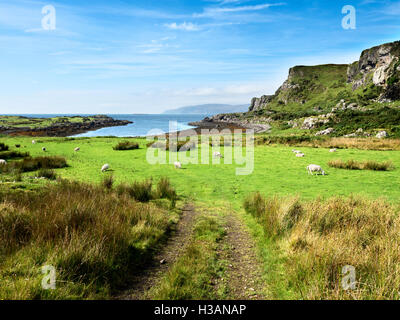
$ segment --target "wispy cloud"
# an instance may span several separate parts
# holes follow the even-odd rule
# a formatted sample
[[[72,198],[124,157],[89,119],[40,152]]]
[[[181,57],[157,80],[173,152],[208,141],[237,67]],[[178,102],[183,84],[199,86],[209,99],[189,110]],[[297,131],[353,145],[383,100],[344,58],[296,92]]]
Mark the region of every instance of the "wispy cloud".
[[[188,23],[184,22],[180,24],[179,24],[175,22],[174,23],[166,24],[164,24],[164,26],[170,29],[174,30],[193,31],[199,31],[200,29],[201,28],[197,25],[192,23]]]
[[[195,13],[193,16],[197,18],[204,17],[213,17],[216,15],[227,13],[247,12],[264,10],[265,9],[276,6],[282,6],[286,4],[284,3],[278,3],[274,4],[264,3],[266,4],[252,5],[247,6],[225,7],[206,7],[202,13]]]

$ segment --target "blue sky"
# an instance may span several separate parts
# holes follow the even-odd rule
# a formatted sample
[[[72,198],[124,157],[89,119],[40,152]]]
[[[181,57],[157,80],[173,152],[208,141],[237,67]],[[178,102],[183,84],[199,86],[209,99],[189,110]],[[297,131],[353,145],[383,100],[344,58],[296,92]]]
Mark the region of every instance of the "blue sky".
[[[375,45],[400,39],[400,1],[374,0],[345,1],[281,0],[214,0],[106,1],[94,0],[88,1],[62,0],[56,1],[0,0],[0,113],[157,113],[170,108],[205,103],[249,103],[253,96],[273,93],[287,76],[288,68],[294,65],[311,65],[325,63],[349,63],[357,60],[362,50]],[[355,30],[342,29],[342,8],[345,4],[356,7],[357,26]],[[52,5],[56,10],[56,30],[42,29],[42,7]]]

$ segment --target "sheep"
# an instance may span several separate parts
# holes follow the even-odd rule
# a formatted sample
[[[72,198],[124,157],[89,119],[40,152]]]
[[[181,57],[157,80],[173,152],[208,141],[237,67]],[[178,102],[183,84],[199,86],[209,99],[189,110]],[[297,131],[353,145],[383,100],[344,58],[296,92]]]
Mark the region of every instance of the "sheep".
[[[300,158],[301,157],[305,157],[305,154],[303,153],[298,153],[297,152],[296,157]]]
[[[101,171],[104,172],[108,170],[110,166],[108,165],[110,164],[106,164],[102,166]]]
[[[176,169],[181,169],[182,167],[181,163],[179,162],[175,162],[174,165]]]
[[[32,144],[36,144],[36,141],[34,140],[32,140]]]
[[[313,172],[318,172],[316,173],[320,172],[322,175],[326,175],[324,170],[323,170],[321,166],[313,164],[310,165],[306,167],[306,168],[308,172],[308,174],[314,175],[313,174]]]
[[[332,150],[331,148],[329,152],[333,153],[338,151],[336,150],[338,149],[334,148]]]
[[[78,147],[73,150],[76,152],[80,151],[80,148]]]
[[[43,146],[42,151],[46,152],[46,148],[44,147]]]
[[[7,163],[7,161],[3,159],[0,159],[0,165],[6,165]]]
[[[297,150],[292,150],[293,153],[298,154],[303,153],[301,151]]]
[[[213,155],[214,158],[222,158],[223,157],[221,153],[219,152],[214,152]]]

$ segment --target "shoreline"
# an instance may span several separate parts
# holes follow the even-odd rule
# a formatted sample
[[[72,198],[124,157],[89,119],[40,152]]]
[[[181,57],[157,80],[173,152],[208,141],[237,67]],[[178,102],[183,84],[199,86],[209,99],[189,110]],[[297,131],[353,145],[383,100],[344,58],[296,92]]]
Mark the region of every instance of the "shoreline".
[[[134,122],[127,120],[117,120],[108,116],[102,115],[95,115],[93,116],[77,116],[65,117],[43,118],[37,118],[22,116],[0,116],[0,134],[11,136],[45,137],[67,137],[101,129],[103,128],[121,126],[125,126]],[[51,121],[50,125],[41,125],[49,121]]]

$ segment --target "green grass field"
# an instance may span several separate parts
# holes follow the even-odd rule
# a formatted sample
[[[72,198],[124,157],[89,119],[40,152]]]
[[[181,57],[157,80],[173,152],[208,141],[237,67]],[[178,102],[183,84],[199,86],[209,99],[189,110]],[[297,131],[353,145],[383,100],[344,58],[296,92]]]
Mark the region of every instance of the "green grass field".
[[[59,138],[41,138],[34,146],[29,138],[5,138],[1,140],[12,147],[16,144],[21,144],[20,151],[29,152],[32,156],[53,155],[65,157],[69,164],[68,168],[55,170],[59,176],[65,178],[86,182],[100,182],[104,175],[113,174],[116,183],[144,180],[150,177],[157,181],[162,176],[169,177],[179,194],[201,201],[228,201],[237,209],[241,206],[243,199],[251,192],[258,191],[266,195],[298,195],[304,199],[325,198],[336,195],[347,196],[351,194],[360,194],[371,198],[384,197],[391,201],[397,201],[400,197],[400,151],[377,151],[346,149],[333,153],[323,148],[300,148],[306,154],[306,158],[296,158],[291,151],[294,147],[280,146],[255,146],[255,155],[254,172],[246,176],[236,176],[236,168],[244,166],[233,164],[219,164],[185,164],[183,170],[176,170],[172,164],[149,165],[146,160],[146,139],[133,139],[140,143],[140,150],[116,151],[112,149],[117,143],[127,139],[115,138],[88,138],[71,140]],[[395,169],[387,172],[365,171],[349,171],[328,167],[328,162],[334,159],[357,160],[393,161]],[[317,164],[323,166],[328,176],[309,176],[306,171],[306,165]],[[101,174],[100,168],[106,163],[110,164],[110,172]],[[232,147],[224,147],[221,152],[232,152]],[[80,152],[74,152],[74,147],[80,147]],[[46,147],[47,153],[42,152],[42,147]],[[184,156],[180,152],[179,157]]]
[[[114,186],[153,178],[154,185],[163,177],[168,177],[182,200],[192,202],[197,206],[209,211],[218,221],[236,210],[238,217],[248,228],[257,244],[257,252],[263,262],[265,285],[268,289],[267,297],[274,299],[294,299],[353,298],[333,287],[339,282],[341,266],[348,264],[355,265],[370,282],[375,285],[374,270],[382,270],[387,279],[393,279],[393,283],[379,282],[381,292],[362,291],[357,292],[357,298],[392,298],[397,296],[393,290],[400,281],[400,271],[391,266],[397,261],[391,250],[391,234],[396,234],[398,224],[386,223],[392,219],[396,219],[400,194],[400,151],[378,151],[351,149],[340,149],[334,154],[326,148],[294,147],[305,153],[305,158],[296,158],[292,151],[293,146],[274,145],[254,147],[254,172],[246,176],[236,176],[237,164],[215,164],[188,164],[178,171],[173,164],[150,165],[146,159],[147,147],[146,139],[103,138],[39,138],[34,145],[31,138],[16,138],[4,137],[0,141],[21,152],[28,152],[33,156],[59,156],[67,158],[68,167],[54,170],[58,177],[99,185],[105,177],[114,176]],[[213,251],[219,240],[211,235],[206,259],[198,259],[192,251],[183,255],[164,279],[156,296],[166,298],[214,297],[207,280],[215,273],[215,265],[219,263]],[[253,192],[258,192],[268,199],[281,196],[275,219],[278,227],[293,210],[293,199],[297,198],[303,211],[307,213],[292,230],[287,230],[277,238],[268,235],[270,214],[268,210],[260,211],[259,217],[246,213],[242,203]],[[328,167],[328,162],[334,159],[364,161],[393,162],[394,169],[387,171],[357,170],[347,170]],[[0,186],[6,190],[25,190],[41,188],[52,181],[33,179],[34,172],[22,173],[22,181],[15,181],[12,173],[2,175]],[[110,290],[97,291],[92,288],[86,293],[79,293],[69,289],[53,296],[55,298],[110,298]],[[318,234],[319,224],[314,231],[308,229],[311,221],[316,218],[321,220],[320,225],[337,227],[325,235]],[[326,172],[326,176],[309,176],[305,167],[310,164],[320,164]],[[122,141],[139,142],[140,149],[119,151],[112,148]],[[19,254],[10,258],[10,264],[5,266],[5,274],[17,267]],[[185,281],[196,279],[198,285],[178,285],[181,275]],[[381,253],[377,260],[369,247],[379,247]],[[349,247],[361,257],[356,259],[345,249]],[[232,147],[221,147],[221,154],[232,152]],[[100,169],[107,162],[111,169],[103,174]],[[353,201],[351,195],[362,195],[362,202]],[[29,260],[30,251],[21,251],[20,255]],[[310,280],[319,288],[317,293],[309,285]],[[146,234],[152,239],[154,230],[149,227]],[[317,275],[312,272],[316,262],[319,266]],[[195,244],[196,252],[202,252],[201,245]],[[175,154],[179,157],[189,156],[188,152]],[[32,293],[27,293],[19,298],[33,297]],[[204,274],[196,275],[198,268],[204,270]],[[343,217],[350,220],[349,224],[342,223]],[[12,291],[5,297],[17,297]],[[33,296],[47,298],[40,292]],[[194,267],[183,268],[187,262]],[[41,279],[39,273],[33,280]],[[21,145],[19,149],[14,148],[17,143]],[[28,277],[30,271],[20,277]],[[386,201],[395,205],[390,208]],[[209,163],[213,161],[210,151]],[[332,254],[323,250],[330,248]],[[161,151],[164,156],[170,152]],[[11,278],[4,277],[11,284]],[[77,147],[81,149],[77,152],[73,151]],[[201,145],[196,152],[201,152]],[[273,199],[266,203],[274,203]],[[352,212],[360,212],[353,216]]]

